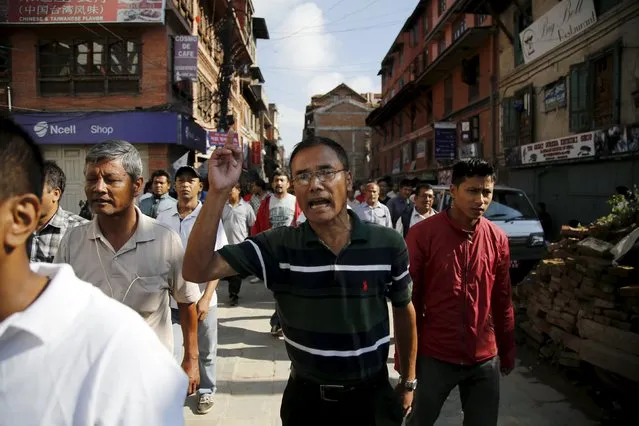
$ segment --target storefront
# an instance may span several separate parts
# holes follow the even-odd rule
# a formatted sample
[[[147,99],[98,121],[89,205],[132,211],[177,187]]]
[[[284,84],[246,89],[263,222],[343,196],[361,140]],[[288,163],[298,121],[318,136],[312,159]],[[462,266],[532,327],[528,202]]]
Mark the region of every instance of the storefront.
[[[121,139],[135,144],[143,160],[145,182],[153,170],[162,168],[171,173],[180,165],[191,164],[194,152],[206,152],[206,131],[196,123],[183,115],[173,112],[154,112],[130,111],[128,112],[90,112],[15,114],[13,118],[41,147],[46,160],[55,160],[65,171],[67,181],[65,193],[61,203],[62,207],[73,212],[79,211],[78,203],[85,199],[83,170],[86,152],[90,145],[96,144],[112,139]]]

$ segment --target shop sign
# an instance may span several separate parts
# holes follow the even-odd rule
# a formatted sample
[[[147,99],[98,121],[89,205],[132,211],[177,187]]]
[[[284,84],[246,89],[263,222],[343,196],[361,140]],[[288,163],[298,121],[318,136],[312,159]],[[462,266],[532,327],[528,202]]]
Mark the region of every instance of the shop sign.
[[[0,22],[15,24],[57,24],[80,23],[158,23],[163,24],[165,19],[165,0],[3,0],[6,5],[5,10],[0,10]]]
[[[131,143],[158,143],[181,144],[193,149],[204,152],[205,147],[205,133],[198,124],[174,112],[156,112],[131,111],[127,112],[99,113],[94,112],[74,113],[49,113],[15,114],[11,117],[39,144],[96,144],[112,139],[118,139],[125,140]]]
[[[534,22],[519,34],[524,60],[526,64],[543,55],[597,23],[597,18],[594,6],[594,0],[563,0]]]
[[[197,80],[198,48],[198,36],[184,35],[174,36],[174,46],[173,51],[174,55],[173,60],[173,77],[175,82],[186,80],[195,81]]]
[[[521,164],[524,165],[542,163],[553,161],[574,159],[592,157],[595,155],[595,132],[584,133],[525,145],[521,146]]]
[[[227,134],[228,133],[209,130],[207,130],[207,149],[210,150],[215,148],[224,146],[226,142]],[[239,145],[239,137],[236,132],[233,137],[233,142],[236,146]]]
[[[455,159],[457,140],[457,124],[449,122],[441,122],[437,123],[434,123],[435,135],[435,160],[453,160]]]
[[[480,143],[470,143],[466,144],[462,144],[459,149],[459,159],[476,158],[481,157],[480,147]]]

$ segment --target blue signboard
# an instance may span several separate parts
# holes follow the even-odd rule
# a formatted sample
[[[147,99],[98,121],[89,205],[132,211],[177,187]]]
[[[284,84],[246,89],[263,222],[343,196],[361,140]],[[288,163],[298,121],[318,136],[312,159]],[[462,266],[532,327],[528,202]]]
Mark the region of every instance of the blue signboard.
[[[454,160],[456,156],[457,136],[457,124],[449,122],[440,122],[434,124],[435,132],[435,160]]]
[[[206,133],[198,124],[174,112],[155,112],[131,111],[129,112],[87,112],[15,114],[11,117],[39,144],[96,144],[112,139],[121,139],[133,143],[159,143],[180,144],[189,148],[206,152]]]

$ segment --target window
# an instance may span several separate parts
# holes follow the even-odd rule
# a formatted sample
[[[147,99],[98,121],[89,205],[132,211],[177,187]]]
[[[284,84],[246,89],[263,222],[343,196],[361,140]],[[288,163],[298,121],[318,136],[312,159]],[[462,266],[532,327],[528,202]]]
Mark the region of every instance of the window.
[[[418,43],[418,28],[416,25],[411,28],[409,36],[409,42],[411,47],[415,47]]]
[[[81,94],[86,93],[101,94],[124,93],[139,93],[141,72],[139,62],[141,50],[139,43],[129,40],[102,39],[68,42],[41,42],[38,47],[38,78],[40,94],[44,95]]]
[[[403,116],[400,112],[397,117],[398,125],[398,136],[400,139],[403,135]]]
[[[594,5],[597,18],[599,19],[602,15],[621,3],[622,0],[594,0]]]
[[[432,121],[433,111],[432,107],[433,103],[433,98],[432,91],[429,91],[426,95],[426,119],[427,123]]]
[[[424,14],[422,18],[422,34],[424,38],[427,34],[428,34],[430,25],[429,24],[429,13],[430,5],[426,5]]]
[[[453,80],[450,74],[445,80],[444,85],[445,83],[444,92],[444,114],[447,115],[453,112]]]
[[[405,84],[404,79],[402,76],[398,81],[398,90],[401,90],[403,88],[404,84]]]
[[[538,219],[533,207],[523,191],[497,189],[494,193],[492,202],[488,207],[484,216],[486,219],[493,220],[507,221],[515,219]]]
[[[454,24],[453,29],[453,41],[456,40],[466,31],[467,27],[465,19],[465,15],[462,15],[461,19],[460,19]]]
[[[474,15],[475,22],[475,26],[479,26],[483,24],[486,20],[488,17],[488,15],[486,14],[476,14],[478,15]]]
[[[439,39],[438,46],[438,55],[441,55],[446,48],[446,41],[444,36],[443,36]]]
[[[198,78],[198,91],[197,108],[199,116],[203,121],[208,122],[212,121],[213,117],[213,92],[209,87],[206,82]]]
[[[532,14],[532,6],[529,1],[526,5],[522,5],[521,9],[517,8],[514,15],[514,29],[513,33],[514,39],[514,53],[515,67],[524,63],[522,47],[520,41],[519,34],[526,28],[533,23]]]
[[[426,46],[426,48],[424,50],[422,59],[423,63],[423,70],[425,70],[429,64],[429,46]]]
[[[479,116],[477,115],[472,117],[471,118],[471,141],[474,142],[479,142],[480,140],[480,123]]]
[[[415,104],[414,103],[411,107],[410,112],[410,124],[411,132],[415,131],[417,127],[417,108]]]
[[[446,5],[447,1],[445,0],[438,0],[438,14],[441,15],[446,11]]]
[[[479,55],[475,55],[469,60],[462,63],[462,78],[464,82],[468,85],[468,101],[470,102],[476,100],[480,95],[480,81],[479,77],[480,71],[480,59]]]
[[[503,146],[507,148],[532,143],[533,139],[534,96],[534,90],[532,85],[523,88],[514,93],[513,97],[507,97],[502,100],[502,132]]]
[[[588,61],[573,65],[570,70],[569,83],[569,104],[570,130],[574,132],[581,132],[590,130],[594,128],[606,127],[619,122],[620,92],[620,73],[621,43],[616,44],[593,56]]]
[[[0,41],[0,82],[5,84],[11,82],[11,62],[12,50],[8,43]]]
[[[400,48],[398,52],[398,64],[401,65],[402,65],[403,61],[403,47],[400,47]]]

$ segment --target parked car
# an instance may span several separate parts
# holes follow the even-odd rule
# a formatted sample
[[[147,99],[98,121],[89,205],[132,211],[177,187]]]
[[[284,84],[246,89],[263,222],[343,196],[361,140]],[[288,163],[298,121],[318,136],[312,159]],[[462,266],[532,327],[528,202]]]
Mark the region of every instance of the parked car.
[[[494,222],[508,235],[511,255],[511,278],[513,283],[517,283],[543,258],[546,246],[542,225],[533,206],[523,190],[502,186],[494,186],[493,200],[483,216]],[[441,211],[449,207],[452,201],[449,186],[438,185],[433,187],[435,194],[435,201],[434,208]]]

